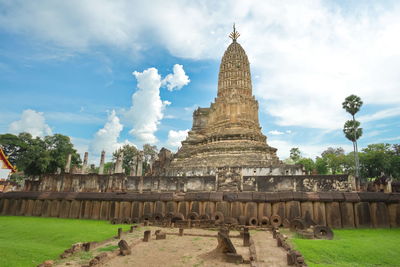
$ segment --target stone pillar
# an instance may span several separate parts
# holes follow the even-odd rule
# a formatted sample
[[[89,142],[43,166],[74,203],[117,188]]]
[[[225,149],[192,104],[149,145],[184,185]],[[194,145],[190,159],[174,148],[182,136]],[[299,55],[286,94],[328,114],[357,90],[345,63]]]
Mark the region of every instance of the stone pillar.
[[[134,156],[132,161],[130,173],[130,176],[136,176],[137,166],[137,156]]]
[[[85,151],[83,164],[81,172],[82,174],[86,174],[87,173],[88,163],[88,152],[86,152]]]
[[[150,237],[151,233],[151,231],[150,230],[146,230],[144,233],[143,243],[144,242],[149,242]]]
[[[71,162],[72,154],[69,154],[67,158],[67,162],[65,168],[65,173],[70,173],[71,166]]]
[[[118,156],[116,161],[114,173],[123,173],[123,152],[120,152]]]
[[[101,156],[99,168],[99,174],[104,174],[104,170],[105,158],[105,152],[104,149],[101,153]]]
[[[144,152],[142,151],[139,152],[137,167],[137,176],[142,176],[143,174],[143,166]]]

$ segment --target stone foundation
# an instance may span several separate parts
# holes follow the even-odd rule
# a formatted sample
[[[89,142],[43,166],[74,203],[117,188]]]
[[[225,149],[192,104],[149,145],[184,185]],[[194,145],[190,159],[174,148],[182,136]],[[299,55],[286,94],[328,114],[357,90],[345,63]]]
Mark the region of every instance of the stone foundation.
[[[396,227],[400,226],[400,193],[330,193],[326,192],[314,193],[292,192],[278,193],[244,192],[237,193],[229,192],[171,193],[98,193],[48,192],[10,192],[0,194],[0,215],[33,216],[109,220],[117,218],[122,220],[128,218],[138,220],[158,217],[160,219],[168,214],[178,214],[186,220],[193,211],[198,214],[211,216],[217,213],[222,214],[225,219],[231,218],[242,219],[256,218],[260,223],[264,217],[270,218],[274,215],[279,215],[282,221],[300,216],[307,220],[311,219],[318,224],[335,228]]]

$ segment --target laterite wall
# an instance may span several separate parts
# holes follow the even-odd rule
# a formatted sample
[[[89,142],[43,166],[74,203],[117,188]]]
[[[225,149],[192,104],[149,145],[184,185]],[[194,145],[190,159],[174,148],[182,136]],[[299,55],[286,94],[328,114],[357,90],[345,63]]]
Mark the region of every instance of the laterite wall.
[[[400,227],[400,193],[343,193],[339,192],[331,193],[324,192],[316,193],[289,192],[281,193],[247,192],[234,193],[228,192],[211,192],[189,193],[93,193],[47,192],[10,192],[8,193],[0,193],[0,215],[34,216],[107,220],[114,218],[140,218],[157,214],[165,215],[170,212],[183,214],[186,218],[191,211],[201,214],[212,214],[218,211],[223,213],[225,218],[232,217],[237,218],[242,215],[249,217],[255,217],[260,220],[263,216],[279,215],[283,218],[310,217],[318,224],[325,225],[335,228],[390,227]]]

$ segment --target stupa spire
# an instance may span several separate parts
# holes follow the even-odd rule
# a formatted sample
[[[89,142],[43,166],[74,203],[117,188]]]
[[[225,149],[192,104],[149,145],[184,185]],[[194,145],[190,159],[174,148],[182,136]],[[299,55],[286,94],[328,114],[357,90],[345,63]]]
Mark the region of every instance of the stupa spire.
[[[236,42],[237,38],[239,38],[240,35],[238,31],[237,33],[235,26],[235,22],[233,25],[233,31],[234,32],[230,33],[229,37],[234,41],[232,42]]]

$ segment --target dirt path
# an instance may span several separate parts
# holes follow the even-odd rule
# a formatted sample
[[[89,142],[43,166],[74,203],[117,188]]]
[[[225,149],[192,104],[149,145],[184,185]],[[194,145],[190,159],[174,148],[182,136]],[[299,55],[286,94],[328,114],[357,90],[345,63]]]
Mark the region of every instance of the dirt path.
[[[275,239],[274,240],[271,231],[255,231],[251,233],[251,236],[255,242],[258,261],[257,264],[260,267],[284,267],[288,266],[287,263],[286,252],[282,247],[277,247],[277,243]]]
[[[217,231],[198,229],[185,229],[183,234],[191,234],[182,236],[177,235],[178,229],[154,227],[140,227],[132,233],[128,234],[123,237],[130,245],[135,244],[132,248],[132,254],[127,256],[117,256],[101,266],[114,267],[125,267],[132,266],[139,267],[158,266],[167,267],[172,266],[176,267],[181,266],[218,266],[227,267],[236,266],[239,264],[226,262],[224,256],[214,252],[218,242],[216,237]],[[251,231],[251,236],[255,242],[258,260],[258,266],[266,266],[270,267],[279,266],[286,266],[286,255],[283,249],[276,246],[276,242],[272,237],[271,232],[259,231]],[[61,261],[55,266],[63,266],[76,267],[88,264],[89,260],[102,252],[105,247],[110,247],[115,250],[119,240],[115,239],[89,253],[77,255],[72,258]],[[244,259],[248,261],[250,256],[249,248],[243,246],[243,239],[238,237],[240,232],[232,231],[230,233],[231,240],[236,249],[238,254],[242,255]],[[156,240],[154,233],[156,229],[173,234],[167,234],[166,240]],[[144,230],[151,230],[152,233],[150,242],[142,242],[143,234]]]

